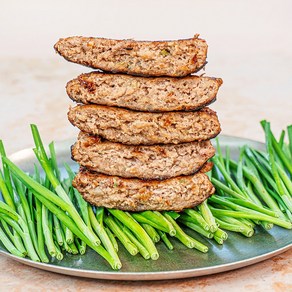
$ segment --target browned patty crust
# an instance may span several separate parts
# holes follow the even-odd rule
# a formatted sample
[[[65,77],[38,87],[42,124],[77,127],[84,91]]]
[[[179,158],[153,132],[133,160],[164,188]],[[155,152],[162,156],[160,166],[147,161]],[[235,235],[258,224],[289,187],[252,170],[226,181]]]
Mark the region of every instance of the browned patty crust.
[[[208,140],[218,135],[220,131],[220,125],[216,113],[208,108],[204,108],[198,111],[192,112],[174,112],[156,113],[140,112],[113,107],[94,105],[79,105],[69,109],[68,117],[69,121],[75,126],[77,126],[80,130],[93,135],[98,135],[109,141],[132,145],[176,144],[197,141]]]
[[[159,210],[170,210],[179,211],[187,208],[191,208],[201,203],[214,193],[215,189],[209,180],[206,174],[199,172],[193,175],[173,178],[165,180],[154,180],[148,181],[136,179],[121,178],[117,176],[110,176],[91,172],[82,168],[73,180],[73,185],[81,194],[86,201],[96,206],[102,206],[108,208],[113,208],[130,211]]]
[[[143,146],[145,145],[134,146],[104,141],[99,137],[89,135],[81,131],[76,142],[71,148],[72,158],[82,166],[96,172],[128,178],[153,179],[164,179],[182,175],[189,175],[194,173],[200,169],[205,163],[210,158],[215,154],[215,150],[210,141],[200,141],[178,144],[159,145]]]
[[[197,34],[193,38],[180,40],[166,41],[146,41],[124,40],[117,40],[101,38],[74,36],[61,39],[54,46],[55,50],[62,56],[69,61],[105,71],[112,72],[117,72],[137,75],[158,76],[168,76],[181,77],[196,72],[205,65],[207,54],[207,45],[205,40],[199,38]]]
[[[140,111],[158,112],[163,111],[194,110],[201,108],[209,104],[215,100],[218,90],[222,83],[222,79],[209,77],[189,76],[184,78],[162,77],[135,77],[123,74],[112,74],[96,72],[89,73],[80,75],[79,77],[68,82],[66,89],[69,96],[74,101],[86,104],[92,103],[102,105],[122,107]]]

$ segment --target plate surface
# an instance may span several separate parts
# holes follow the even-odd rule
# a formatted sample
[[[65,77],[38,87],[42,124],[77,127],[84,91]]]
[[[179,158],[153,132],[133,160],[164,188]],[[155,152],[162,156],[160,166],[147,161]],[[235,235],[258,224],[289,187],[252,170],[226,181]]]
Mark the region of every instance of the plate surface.
[[[257,228],[253,237],[247,238],[239,234],[228,232],[229,236],[228,240],[221,246],[212,241],[207,240],[198,236],[193,232],[187,229],[187,233],[205,243],[209,248],[209,252],[205,254],[193,249],[188,249],[176,240],[171,238],[171,240],[174,246],[174,250],[170,251],[161,242],[157,246],[160,256],[157,261],[149,260],[145,260],[140,256],[130,256],[121,245],[119,253],[123,266],[120,271],[113,271],[105,261],[97,254],[89,249],[85,255],[65,255],[62,261],[55,260],[49,264],[37,263],[27,259],[23,259],[9,254],[0,243],[0,254],[6,256],[30,266],[53,272],[76,276],[102,279],[125,280],[154,280],[173,279],[207,275],[230,270],[246,266],[269,258],[285,251],[292,247],[292,231],[275,226],[272,230],[266,231],[261,228]],[[238,147],[245,144],[255,147],[259,149],[263,149],[264,145],[260,143],[250,140],[228,136],[220,135],[220,144],[224,150],[226,146],[230,147],[232,157],[236,158],[238,154]],[[32,171],[33,164],[36,160],[31,149],[26,149],[9,156],[13,161],[25,171]],[[61,169],[64,162],[69,163],[73,168],[77,169],[77,164],[70,159],[70,146],[74,143],[73,139],[61,142],[56,142],[56,150]]]

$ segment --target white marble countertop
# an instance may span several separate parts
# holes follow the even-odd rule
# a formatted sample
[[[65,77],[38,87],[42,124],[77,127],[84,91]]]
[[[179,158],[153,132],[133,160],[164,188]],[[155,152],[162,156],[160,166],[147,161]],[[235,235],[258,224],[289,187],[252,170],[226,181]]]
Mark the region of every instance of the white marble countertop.
[[[217,111],[222,125],[222,133],[263,141],[265,137],[258,121],[265,119],[271,121],[274,132],[278,135],[283,128],[292,123],[292,69],[291,2],[255,1],[209,1],[186,1],[184,5],[170,0],[157,3],[150,0],[135,6],[139,2],[125,1],[122,7],[118,1],[110,0],[106,5],[98,1],[88,1],[88,6],[72,1],[51,1],[41,7],[38,1],[30,0],[22,7],[17,7],[19,19],[11,17],[15,7],[15,1],[9,1],[0,12],[0,27],[5,28],[0,30],[1,45],[0,50],[0,137],[4,142],[9,154],[32,145],[29,124],[34,123],[38,125],[45,143],[75,137],[78,131],[71,126],[67,120],[67,111],[71,102],[64,91],[66,82],[89,69],[66,62],[53,53],[52,46],[59,37],[78,34],[114,37],[133,37],[141,39],[177,38],[188,37],[199,31],[209,44],[209,55],[205,73],[209,76],[221,77],[224,81],[216,102],[211,107]],[[237,270],[210,276],[172,281],[152,282],[123,282],[83,279],[55,274],[28,267],[0,256],[0,291],[84,291],[89,289],[107,291],[141,291],[145,290],[172,291],[285,291],[292,290],[292,249],[280,255],[257,264]]]

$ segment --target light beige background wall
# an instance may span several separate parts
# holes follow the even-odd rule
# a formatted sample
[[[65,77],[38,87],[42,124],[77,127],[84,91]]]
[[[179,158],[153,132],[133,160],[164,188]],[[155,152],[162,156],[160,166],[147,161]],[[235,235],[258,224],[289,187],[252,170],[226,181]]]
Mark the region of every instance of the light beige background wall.
[[[59,37],[74,35],[100,36],[112,38],[159,39],[187,38],[198,32],[207,40],[209,47],[208,62],[205,73],[212,76],[222,77],[224,82],[213,108],[218,110],[224,133],[253,138],[262,140],[261,131],[257,121],[264,118],[270,119],[277,131],[292,121],[291,114],[285,114],[287,107],[292,107],[292,36],[291,32],[292,22],[292,1],[193,1],[189,0],[177,1],[172,0],[124,1],[111,0],[107,1],[38,1],[34,0],[20,1],[2,1],[0,13],[0,81],[1,118],[0,129],[1,137],[6,140],[9,136],[15,139],[23,133],[29,134],[27,124],[33,122],[49,130],[44,136],[49,139],[60,139],[75,135],[74,129],[66,122],[66,113],[69,102],[64,90],[65,83],[78,74],[89,70],[80,66],[67,63],[56,55],[52,47]],[[9,148],[13,151],[31,144],[31,140],[25,139]],[[240,115],[245,117],[243,127]],[[53,124],[57,118],[58,125]]]

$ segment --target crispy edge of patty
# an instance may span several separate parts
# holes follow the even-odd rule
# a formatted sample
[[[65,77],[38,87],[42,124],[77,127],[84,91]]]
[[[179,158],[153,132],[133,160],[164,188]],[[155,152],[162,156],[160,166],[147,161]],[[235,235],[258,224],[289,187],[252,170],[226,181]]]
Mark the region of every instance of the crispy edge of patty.
[[[196,110],[212,103],[216,98],[219,89],[223,82],[221,78],[208,77],[202,76],[188,76],[183,78],[167,77],[134,77],[123,74],[116,74],[96,72],[92,72],[79,75],[78,77],[68,82],[66,86],[66,91],[68,95],[73,101],[85,104],[96,104],[110,106],[124,107],[133,110],[155,112],[165,111]]]
[[[69,109],[68,118],[72,125],[77,126],[80,130],[93,135],[98,135],[109,141],[132,145],[142,144],[146,145],[163,144],[176,144],[195,141],[208,140],[217,136],[221,130],[220,124],[216,112],[206,107],[198,111],[192,112],[170,112],[158,113],[140,112],[114,107],[95,105],[78,105]],[[202,121],[205,123],[211,123],[209,128],[204,132]],[[110,127],[101,125],[101,120],[105,120],[104,124],[110,124]],[[194,124],[197,123],[198,130],[194,132]],[[192,134],[189,133],[191,128]],[[188,125],[183,125],[184,122]]]
[[[134,211],[155,210],[159,211],[166,210],[180,211],[187,208],[191,208],[201,203],[214,193],[215,189],[205,173],[199,172],[190,176],[181,176],[160,181],[158,180],[145,180],[122,178],[115,176],[109,176],[92,172],[82,167],[73,180],[73,185],[81,194],[86,201],[93,205],[130,211]],[[169,187],[169,193],[166,194],[167,190]]]
[[[165,179],[181,175],[189,175],[198,171],[215,153],[215,149],[209,140],[179,144],[155,145],[148,146],[142,145],[133,146],[116,143],[104,140],[99,137],[90,135],[84,132],[80,132],[77,141],[71,147],[71,157],[80,165],[92,171],[110,175],[114,175],[129,178],[152,179]]]
[[[161,41],[137,41],[129,39],[121,40],[91,37],[74,36],[60,39],[54,46],[55,51],[68,61],[108,72],[117,72],[135,75],[150,76],[167,76],[182,77],[198,71],[204,67],[206,63],[207,53],[208,47],[205,40],[199,38],[198,34],[192,38],[179,40]],[[187,53],[191,54],[187,59]],[[142,64],[147,65],[144,69]],[[188,48],[183,51],[183,47]],[[94,52],[94,50],[99,51],[101,52]],[[180,50],[180,53],[175,52]],[[180,61],[185,58],[185,61]]]

